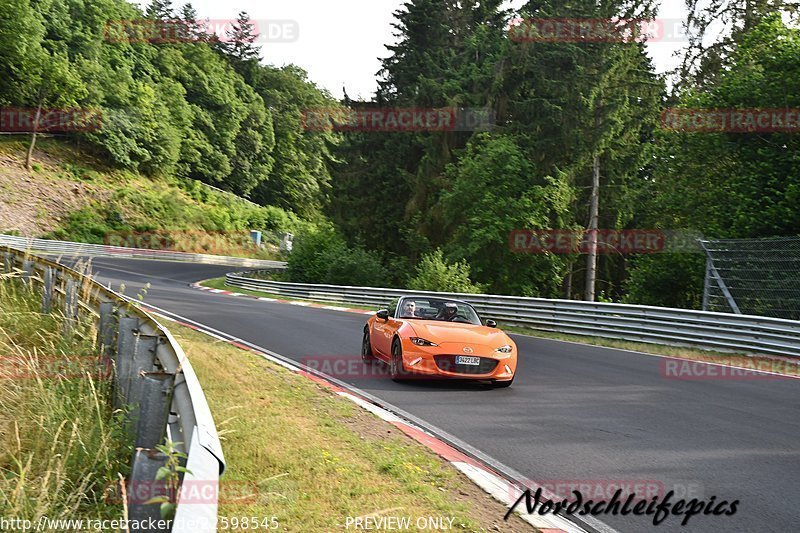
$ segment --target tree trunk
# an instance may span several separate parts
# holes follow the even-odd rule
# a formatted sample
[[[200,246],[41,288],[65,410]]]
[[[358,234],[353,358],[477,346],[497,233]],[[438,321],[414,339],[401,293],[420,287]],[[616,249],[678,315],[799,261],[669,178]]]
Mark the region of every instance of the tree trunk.
[[[565,279],[564,288],[564,295],[565,299],[571,299],[572,291],[573,274],[574,268],[574,263],[570,262],[569,269],[567,275]]]
[[[26,156],[25,167],[28,171],[32,171],[32,158],[33,152],[36,142],[39,119],[40,119],[41,109],[42,105],[39,102],[36,112],[32,129],[32,135],[28,150]]]
[[[599,213],[600,175],[600,165],[599,154],[595,154],[593,158],[593,177],[590,206],[590,215],[588,231],[588,244],[587,267],[585,289],[585,301],[595,301],[595,286],[596,280],[597,258],[598,223]]]
[[[756,25],[757,21],[754,11],[754,7],[752,4],[751,0],[745,0],[744,32],[749,32]]]

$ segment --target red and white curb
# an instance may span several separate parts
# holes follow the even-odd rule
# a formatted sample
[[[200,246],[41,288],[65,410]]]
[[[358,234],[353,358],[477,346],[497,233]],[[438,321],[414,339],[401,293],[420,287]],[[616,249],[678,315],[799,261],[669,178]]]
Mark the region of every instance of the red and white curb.
[[[521,494],[519,487],[488,467],[414,424],[358,395],[300,367],[293,365],[262,350],[250,346],[244,340],[225,334],[228,338],[221,335],[213,329],[198,323],[192,323],[183,317],[173,318],[160,309],[145,305],[146,310],[163,318],[207,335],[240,349],[253,353],[292,372],[305,376],[318,384],[351,401],[365,410],[394,426],[406,435],[429,449],[450,463],[488,494],[507,507],[511,506]],[[586,533],[585,530],[557,515],[543,515],[517,512],[521,519],[544,533]],[[203,288],[213,292],[219,290]]]
[[[375,313],[373,311],[332,305],[328,305],[310,302],[261,297],[225,290],[206,287],[198,283],[194,283],[189,286],[195,289],[206,291],[211,293],[237,297],[241,297],[273,303],[287,304],[292,305],[353,313],[370,315]]]

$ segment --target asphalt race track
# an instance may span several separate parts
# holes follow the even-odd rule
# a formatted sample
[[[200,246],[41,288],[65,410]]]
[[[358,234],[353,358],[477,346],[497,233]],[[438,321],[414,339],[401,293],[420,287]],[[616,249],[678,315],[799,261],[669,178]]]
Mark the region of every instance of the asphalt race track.
[[[386,378],[354,376],[346,381],[429,422],[540,483],[636,483],[676,490],[676,497],[740,501],[735,516],[693,516],[687,527],[680,527],[681,517],[671,516],[655,529],[650,516],[601,516],[597,518],[621,532],[672,531],[780,532],[797,531],[800,526],[800,379],[680,380],[662,377],[664,359],[634,353],[514,335],[520,354],[519,372],[512,388],[495,390],[482,385],[414,382],[399,385]],[[152,284],[144,301],[297,360],[309,357],[356,358],[359,354],[364,315],[217,295],[187,287],[190,282],[220,276],[234,268],[143,260],[94,258],[93,266],[99,280],[116,288],[124,281],[127,295],[135,295],[146,281]]]

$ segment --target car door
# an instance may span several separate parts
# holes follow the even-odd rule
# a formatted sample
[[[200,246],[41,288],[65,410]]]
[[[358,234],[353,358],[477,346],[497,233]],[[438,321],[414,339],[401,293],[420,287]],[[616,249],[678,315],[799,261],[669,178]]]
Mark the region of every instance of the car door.
[[[373,323],[371,342],[373,349],[385,357],[389,357],[391,352],[391,341],[394,334],[398,329],[400,322],[394,317],[397,309],[397,303],[393,302],[388,308],[389,314],[389,319],[385,321],[376,317]]]

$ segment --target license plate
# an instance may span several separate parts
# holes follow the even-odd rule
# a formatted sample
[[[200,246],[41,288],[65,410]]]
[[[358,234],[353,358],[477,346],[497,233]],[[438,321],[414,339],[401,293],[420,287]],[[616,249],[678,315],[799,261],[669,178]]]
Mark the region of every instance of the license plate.
[[[464,356],[456,356],[456,364],[465,365],[480,366],[480,357]]]

